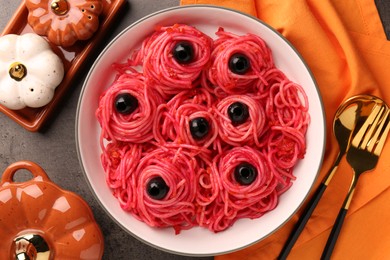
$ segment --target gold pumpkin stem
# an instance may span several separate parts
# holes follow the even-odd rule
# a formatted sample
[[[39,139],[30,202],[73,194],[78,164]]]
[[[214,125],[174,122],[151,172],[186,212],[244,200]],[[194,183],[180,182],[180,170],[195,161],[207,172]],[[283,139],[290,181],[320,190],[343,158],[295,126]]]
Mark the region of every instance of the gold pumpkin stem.
[[[10,67],[9,72],[10,77],[17,81],[21,81],[27,74],[27,70],[25,66],[22,63],[18,62],[13,62]]]
[[[62,15],[66,14],[69,10],[69,8],[68,4],[66,0],[53,0],[51,3],[51,8],[53,12],[57,15]]]
[[[47,260],[51,259],[50,256],[51,253],[47,243],[46,242],[43,237],[37,234],[25,234],[14,239],[13,244],[15,252],[15,259],[32,260]]]

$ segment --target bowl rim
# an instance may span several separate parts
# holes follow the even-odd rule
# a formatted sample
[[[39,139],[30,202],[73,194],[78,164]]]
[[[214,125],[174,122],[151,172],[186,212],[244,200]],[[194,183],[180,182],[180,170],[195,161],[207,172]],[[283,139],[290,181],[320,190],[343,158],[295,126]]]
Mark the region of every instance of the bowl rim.
[[[244,249],[261,241],[272,235],[288,222],[302,206],[313,189],[318,180],[324,159],[326,144],[327,133],[326,122],[326,115],[321,93],[317,82],[310,68],[300,53],[290,41],[285,38],[282,34],[268,24],[256,17],[241,11],[230,8],[207,4],[192,4],[188,5],[169,7],[151,13],[143,17],[128,25],[115,36],[104,48],[96,58],[89,70],[84,80],[79,96],[76,113],[75,124],[76,150],[81,170],[88,186],[93,196],[100,206],[106,213],[120,228],[133,237],[151,247],[172,254],[193,257],[205,257],[231,253]],[[88,178],[86,170],[83,163],[80,147],[79,134],[79,130],[80,126],[79,121],[81,106],[88,81],[99,61],[102,57],[113,44],[128,31],[142,22],[160,14],[179,9],[190,9],[192,8],[205,8],[220,9],[239,14],[251,19],[265,26],[283,40],[294,52],[297,55],[307,71],[314,85],[317,96],[320,102],[320,109],[323,115],[322,120],[324,136],[323,134],[322,148],[319,162],[314,179],[308,191],[296,209],[287,217],[285,221],[281,223],[273,230],[264,236],[246,245],[229,250],[212,253],[186,253],[165,248],[152,243],[135,234],[119,222],[103,204],[100,200]]]

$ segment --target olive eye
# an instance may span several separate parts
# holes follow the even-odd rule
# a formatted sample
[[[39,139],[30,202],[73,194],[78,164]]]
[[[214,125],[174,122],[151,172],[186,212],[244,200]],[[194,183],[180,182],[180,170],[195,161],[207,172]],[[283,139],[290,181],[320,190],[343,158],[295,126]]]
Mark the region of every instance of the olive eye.
[[[191,134],[194,139],[199,140],[203,138],[208,134],[210,127],[208,122],[205,118],[201,117],[200,117],[190,120],[189,125]]]
[[[125,115],[130,114],[135,111],[138,106],[138,101],[135,97],[130,94],[126,93],[122,94],[120,94],[116,97],[115,102],[115,109],[116,109],[118,113],[125,114]]]
[[[250,62],[248,58],[245,55],[241,54],[235,54],[231,56],[229,60],[229,68],[233,73],[241,75],[245,74],[249,69],[250,67]]]
[[[249,112],[248,107],[246,104],[239,102],[233,102],[228,108],[228,115],[233,125],[239,125],[245,122],[249,117]]]
[[[190,63],[193,59],[194,54],[193,53],[193,45],[188,42],[178,42],[174,47],[172,53],[173,51],[173,56],[178,63],[182,64],[186,64]]]
[[[234,175],[235,179],[239,184],[247,186],[253,183],[257,176],[257,172],[256,168],[252,165],[248,163],[244,162],[245,163],[241,163],[235,167]]]
[[[162,200],[167,194],[169,190],[169,188],[162,177],[154,177],[148,182],[146,187],[148,195],[153,199],[158,200]]]

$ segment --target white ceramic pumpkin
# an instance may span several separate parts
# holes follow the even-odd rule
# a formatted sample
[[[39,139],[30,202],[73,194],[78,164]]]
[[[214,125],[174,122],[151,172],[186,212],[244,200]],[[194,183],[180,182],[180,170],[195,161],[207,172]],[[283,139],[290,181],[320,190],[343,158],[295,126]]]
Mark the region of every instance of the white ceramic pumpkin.
[[[12,110],[17,110],[26,107],[38,108],[47,105],[52,99],[56,88],[62,81],[64,74],[64,67],[61,59],[55,54],[46,40],[40,36],[33,33],[27,33],[22,35],[10,34],[0,37],[0,104]]]

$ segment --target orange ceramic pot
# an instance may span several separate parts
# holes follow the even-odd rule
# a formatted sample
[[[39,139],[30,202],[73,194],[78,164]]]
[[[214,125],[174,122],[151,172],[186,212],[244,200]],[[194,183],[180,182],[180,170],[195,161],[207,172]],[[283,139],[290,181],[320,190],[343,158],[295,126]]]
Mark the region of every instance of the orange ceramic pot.
[[[104,242],[102,234],[87,203],[80,197],[74,193],[63,190],[53,183],[41,167],[31,161],[21,161],[11,165],[4,171],[0,185],[0,259],[101,259],[103,254]],[[21,169],[29,170],[33,176],[31,180],[24,182],[14,182],[14,174]]]
[[[50,42],[64,47],[68,47],[72,45],[78,40],[87,40],[95,33],[99,26],[99,16],[104,8],[101,0],[26,0],[25,4],[29,11],[28,18],[28,23],[33,29],[35,33],[43,36],[47,36]]]

